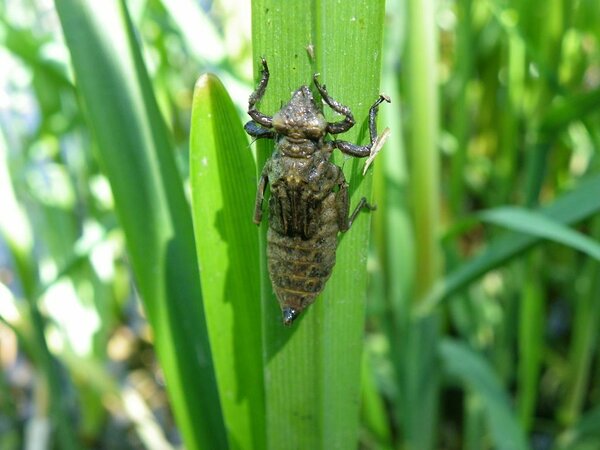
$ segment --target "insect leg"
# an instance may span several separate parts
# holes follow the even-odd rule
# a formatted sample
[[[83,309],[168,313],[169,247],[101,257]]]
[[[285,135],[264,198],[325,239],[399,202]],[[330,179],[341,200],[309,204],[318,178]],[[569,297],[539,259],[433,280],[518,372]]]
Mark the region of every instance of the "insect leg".
[[[376,119],[379,107],[380,104],[384,101],[391,103],[391,99],[387,96],[383,94],[380,94],[379,97],[371,107],[369,111],[369,129],[370,133],[371,145],[375,142],[377,138]]]
[[[267,138],[274,139],[275,135],[274,131],[264,127],[254,121],[248,121],[244,126],[245,131],[250,135],[259,139],[263,138]]]
[[[325,85],[321,85],[317,80],[318,74],[314,74],[313,78],[315,85],[319,91],[324,101],[336,112],[345,116],[345,119],[341,121],[327,124],[327,132],[331,134],[336,134],[344,132],[350,129],[355,123],[353,115],[349,108],[330,97],[328,93]]]
[[[262,210],[262,205],[265,191],[268,179],[267,171],[268,163],[267,163],[264,168],[260,178],[257,190],[256,198],[255,203],[255,207],[253,220],[256,225],[258,225],[261,223],[263,211]]]
[[[376,119],[379,106],[383,101],[390,102],[391,100],[386,96],[381,93],[379,97],[369,110],[369,122],[370,144],[363,146],[361,146],[344,141],[333,141],[332,145],[340,150],[344,153],[356,157],[365,157],[370,155],[371,149],[377,138]]]
[[[266,128],[271,128],[272,124],[272,117],[266,115],[258,111],[255,106],[263,97],[269,80],[269,70],[265,58],[261,58],[262,68],[263,66],[261,78],[255,91],[250,95],[249,102],[248,113],[254,121]]]
[[[376,205],[372,205],[368,203],[366,198],[362,197],[358,204],[348,219],[348,229],[350,228],[356,217],[362,209],[364,209],[368,211],[372,211],[376,209]]]
[[[340,169],[339,181],[340,180],[339,190],[336,195],[336,208],[338,216],[338,224],[340,232],[344,232],[348,231],[359,212],[363,209],[372,210],[376,209],[375,205],[370,205],[367,201],[365,197],[361,198],[361,199],[353,212],[349,216],[349,202],[348,185],[343,174]]]
[[[343,174],[340,169],[340,178],[341,180],[338,191],[335,198],[335,204],[337,213],[338,225],[340,231],[343,232],[347,231],[349,228],[348,220],[349,208],[349,204],[348,185]]]
[[[346,154],[355,157],[366,157],[370,155],[371,144],[365,146],[361,146],[345,141],[333,141],[332,144],[335,148],[337,148]]]

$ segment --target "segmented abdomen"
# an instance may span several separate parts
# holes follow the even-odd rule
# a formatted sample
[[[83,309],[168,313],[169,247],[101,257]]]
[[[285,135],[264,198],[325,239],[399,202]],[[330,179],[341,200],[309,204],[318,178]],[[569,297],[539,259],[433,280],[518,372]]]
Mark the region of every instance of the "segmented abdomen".
[[[282,307],[290,307],[300,311],[304,309],[313,302],[316,297],[323,289],[333,269],[337,244],[337,234],[339,230],[336,212],[334,205],[335,194],[331,193],[323,202],[320,214],[312,219],[317,221],[316,231],[309,239],[303,239],[299,236],[284,236],[270,226],[267,235],[267,251],[268,269],[273,287]]]

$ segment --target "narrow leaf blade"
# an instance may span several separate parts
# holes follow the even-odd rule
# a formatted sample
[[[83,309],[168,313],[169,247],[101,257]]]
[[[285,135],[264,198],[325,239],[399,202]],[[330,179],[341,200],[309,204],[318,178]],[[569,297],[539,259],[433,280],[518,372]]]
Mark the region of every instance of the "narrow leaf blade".
[[[190,173],[194,227],[200,268],[204,305],[222,405],[230,442],[240,449],[265,448],[263,391],[259,255],[258,248],[258,229],[251,220],[256,186],[256,169],[247,140],[232,102],[219,80],[213,75],[203,75],[196,84],[193,101],[190,150]]]
[[[600,447],[600,427],[597,426],[600,422],[600,406],[596,406],[581,417],[574,426],[563,432],[557,441],[556,450],[562,450],[591,449]]]
[[[543,239],[549,239],[581,251],[587,254],[596,260],[600,260],[600,244],[588,237],[538,212],[516,207],[505,206],[482,212],[478,214],[481,219],[485,221],[509,228],[514,231],[523,233]]]
[[[124,230],[131,262],[144,305],[154,332],[154,341],[167,384],[176,419],[188,449],[225,448],[226,441],[201,301],[201,294],[190,213],[183,191],[182,181],[175,164],[169,136],[159,110],[124,3],[120,1],[86,2],[78,0],[56,0],[56,5],[71,56],[78,87],[99,152],[98,156],[111,184],[119,220]]]
[[[499,238],[490,244],[486,250],[445,277],[428,296],[426,301],[419,309],[420,313],[424,314],[441,301],[451,296],[487,272],[522,254],[540,241],[540,237],[518,234],[513,232]],[[584,219],[600,211],[600,198],[597,194],[600,190],[600,176],[596,175],[580,183],[576,189],[563,195],[551,204],[541,209],[544,215],[562,224],[572,224]]]
[[[509,450],[527,449],[528,445],[522,429],[519,427],[516,415],[511,409],[509,400],[492,368],[481,356],[458,341],[446,340],[441,342],[439,351],[446,371],[449,375],[459,378],[482,398],[487,413],[492,436],[495,443],[495,448]]]
[[[367,283],[366,262],[370,220],[368,214],[360,214],[349,232],[340,237],[336,266],[324,292],[289,330],[281,326],[281,314],[265,269],[262,280],[264,321],[267,434],[268,447],[274,449],[297,448],[351,448],[355,446],[358,434],[358,410],[360,394],[360,367]],[[381,56],[384,2],[363,0],[343,3],[335,1],[289,1],[284,4],[272,0],[254,0],[252,6],[254,63],[256,68],[261,55],[268,60],[271,76],[265,96],[258,108],[270,116],[289,100],[291,92],[302,85],[312,85],[312,75],[318,72],[334,98],[351,108],[358,122],[351,132],[340,135],[340,139],[363,144],[369,139],[365,124],[369,107],[377,99]],[[350,187],[352,208],[363,196],[370,198],[371,174],[361,176],[364,160],[346,159],[339,155],[334,158],[335,163],[343,167]],[[273,149],[270,144],[258,145],[259,170]],[[326,117],[331,121],[341,119],[326,108]],[[262,252],[265,246],[263,221]]]

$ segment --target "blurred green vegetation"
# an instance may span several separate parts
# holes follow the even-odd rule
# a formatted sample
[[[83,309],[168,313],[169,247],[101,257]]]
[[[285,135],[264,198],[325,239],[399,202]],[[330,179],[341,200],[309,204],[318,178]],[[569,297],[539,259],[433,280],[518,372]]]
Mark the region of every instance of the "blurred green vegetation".
[[[44,448],[277,448],[339,445],[373,449],[600,449],[600,162],[600,4],[595,0],[528,2],[524,0],[387,0],[382,30],[379,13],[384,2],[357,1],[340,7],[334,2],[305,2],[245,1],[141,0],[95,2],[80,0],[2,0],[0,10],[0,449],[24,448],[34,442]],[[264,269],[262,232],[238,221],[250,205],[235,202],[254,197],[255,176],[272,148],[266,143],[251,151],[240,130],[262,55],[270,58],[272,81],[263,108],[271,114],[292,90],[318,70],[332,95],[354,111],[359,125],[344,139],[364,140],[366,111],[380,89],[393,99],[381,108],[378,126],[393,133],[365,179],[359,174],[362,162],[335,157],[350,179],[353,204],[370,189],[376,205],[370,232],[366,214],[341,241],[337,270],[327,289],[300,324],[283,331]],[[232,152],[202,179],[202,159],[189,161],[190,129],[193,153],[217,158],[219,150]],[[193,88],[201,73],[215,74],[197,95],[194,113],[204,124],[191,123]]]

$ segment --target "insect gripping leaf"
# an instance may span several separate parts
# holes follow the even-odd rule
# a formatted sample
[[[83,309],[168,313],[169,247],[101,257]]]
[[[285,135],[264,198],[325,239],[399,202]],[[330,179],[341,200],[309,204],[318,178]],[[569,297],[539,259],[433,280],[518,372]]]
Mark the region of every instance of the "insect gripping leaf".
[[[361,209],[373,210],[363,197],[350,215],[348,184],[340,167],[329,161],[334,148],[354,157],[368,157],[366,168],[381,148],[389,133],[387,129],[381,137],[377,137],[376,120],[379,105],[384,101],[391,102],[388,97],[381,94],[369,110],[370,144],[361,146],[342,140],[327,141],[325,136],[342,133],[354,126],[355,120],[349,108],[334,100],[314,75],[314,83],[325,103],[345,118],[338,122],[328,122],[307,85],[301,86],[293,93],[290,101],[271,117],[257,110],[256,105],[264,95],[270,76],[266,60],[262,59],[262,76],[256,89],[250,96],[248,113],[253,120],[244,125],[246,132],[257,139],[266,138],[275,140],[275,151],[263,168],[257,191],[254,220],[258,225],[262,219],[262,205],[266,185],[270,184],[269,225],[267,236],[267,254],[269,275],[282,310],[284,324],[289,326],[323,289],[332,272],[335,261],[338,232],[346,232]]]

